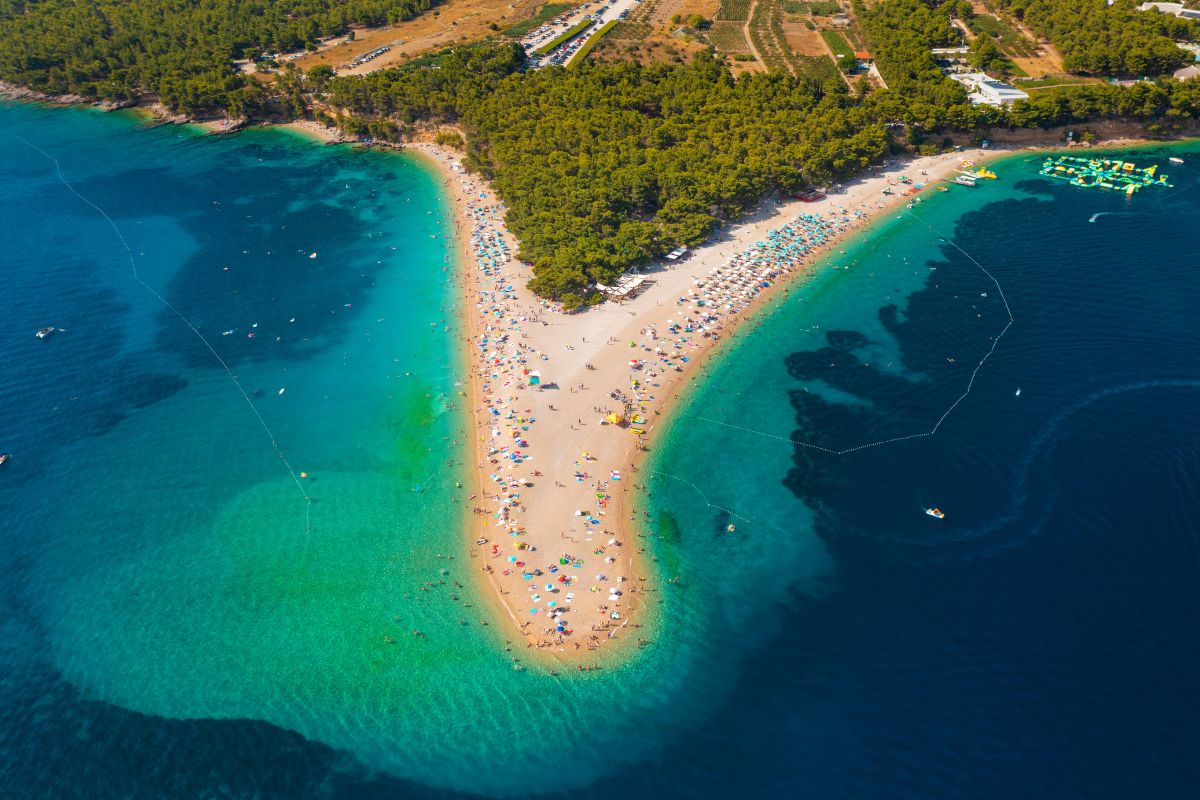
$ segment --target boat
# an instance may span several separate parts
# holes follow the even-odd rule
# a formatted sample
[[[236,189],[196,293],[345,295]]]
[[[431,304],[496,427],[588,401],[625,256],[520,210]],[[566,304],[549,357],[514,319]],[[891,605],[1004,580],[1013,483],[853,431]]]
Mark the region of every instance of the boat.
[[[963,174],[964,175],[959,175],[954,178],[954,183],[961,185],[972,187],[976,186],[976,179],[970,176]]]
[[[1015,392],[1015,396],[1020,396],[1022,391],[1020,387],[1018,387]]]
[[[56,330],[52,327],[43,327],[38,330],[36,334],[37,338],[41,339],[45,339]]]
[[[10,455],[6,453],[0,453],[0,466],[4,465],[10,459]]]
[[[944,519],[945,516],[946,515],[937,508],[926,508],[925,513],[930,516],[939,519]]]
[[[1181,164],[1185,163],[1182,158],[1172,156],[1168,159],[1170,163]]]
[[[979,179],[987,179],[994,180],[998,178],[997,174],[989,170],[986,167],[982,167],[973,173],[968,173]]]

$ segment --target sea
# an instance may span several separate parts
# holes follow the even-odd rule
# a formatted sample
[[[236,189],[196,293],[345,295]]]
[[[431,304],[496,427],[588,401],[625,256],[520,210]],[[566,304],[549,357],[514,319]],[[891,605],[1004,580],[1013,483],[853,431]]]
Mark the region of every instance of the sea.
[[[1129,197],[1040,178],[1041,156],[1017,153],[993,164],[999,180],[924,194],[824,257],[810,278],[777,295],[689,383],[674,415],[655,432],[637,510],[658,587],[636,647],[594,672],[557,674],[526,660],[478,595],[466,546],[464,359],[451,213],[436,172],[415,157],[317,143],[277,128],[213,137],[183,126],[151,127],[134,114],[0,104],[0,451],[12,455],[0,472],[0,796],[17,798],[768,797],[1186,797],[1200,781],[1200,635],[1196,629],[1200,480],[1200,275],[1200,145],[1144,146],[1120,154],[1169,173],[1171,184]]]

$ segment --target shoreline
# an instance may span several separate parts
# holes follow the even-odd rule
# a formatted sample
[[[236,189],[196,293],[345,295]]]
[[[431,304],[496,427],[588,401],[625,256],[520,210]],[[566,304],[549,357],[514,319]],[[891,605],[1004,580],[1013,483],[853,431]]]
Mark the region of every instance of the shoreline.
[[[915,198],[898,192],[886,197],[877,193],[888,186],[906,188],[895,179],[905,172],[928,185],[920,194],[927,194],[935,181],[951,177],[965,158],[981,164],[1025,153],[1069,148],[1027,145],[893,160],[882,171],[851,182],[842,192],[817,203],[764,201],[740,223],[721,226],[680,272],[690,279],[744,249],[769,229],[787,223],[797,214],[845,212],[857,203],[860,214],[782,273],[748,303],[721,321],[725,327],[720,336],[701,340],[690,350],[686,371],[659,375],[655,393],[644,406],[650,441],[674,420],[674,413],[696,381],[706,374],[714,359],[726,355],[730,339],[740,344],[747,327],[767,304],[802,286],[847,238],[867,235],[882,215]],[[519,634],[553,675],[555,666],[569,665],[575,669],[601,668],[612,663],[624,664],[628,641],[614,645],[611,640],[636,638],[638,646],[650,643],[638,631],[648,617],[644,595],[657,592],[657,582],[669,576],[656,574],[655,557],[648,547],[636,546],[636,553],[624,550],[622,563],[634,583],[618,603],[623,618],[619,626],[610,625],[602,614],[572,609],[572,623],[582,618],[591,630],[609,633],[604,639],[593,639],[584,650],[579,641],[523,626],[515,593],[521,585],[512,575],[499,575],[489,564],[509,550],[498,553],[487,551],[509,517],[502,517],[500,526],[487,520],[486,508],[469,516],[467,549],[473,562],[482,561],[483,593],[496,616],[512,623],[501,638],[508,653],[514,651],[514,634]],[[470,226],[463,221],[479,208],[478,197],[485,196],[490,209],[500,215],[503,208],[487,184],[460,168],[457,154],[428,142],[405,145],[404,150],[437,169],[454,215],[455,256],[463,261],[460,294],[467,319],[463,326],[468,364],[472,422],[477,432],[486,425],[488,378],[473,357],[487,328],[472,310],[489,291],[471,251]],[[530,353],[547,354],[545,348],[578,337],[587,343],[586,333],[619,318],[619,338],[636,335],[638,327],[660,326],[675,304],[662,304],[687,283],[667,280],[669,286],[655,287],[640,298],[623,304],[610,303],[575,314],[547,311],[549,304],[532,297],[524,287],[529,267],[514,261],[515,275],[508,275],[509,300],[522,306],[532,320],[551,313],[556,330],[549,339],[536,330],[520,334],[530,341]],[[545,411],[549,401],[537,413],[543,414],[530,437],[559,443],[574,438],[608,469],[618,469],[626,481],[641,481],[650,448],[640,449],[630,440],[607,450],[595,435]],[[555,544],[555,528],[571,526],[546,486],[521,485],[520,523],[514,536],[542,551]],[[613,484],[599,486],[608,496],[603,514],[607,542],[637,543],[649,522],[639,496],[631,496],[626,482],[616,491]],[[476,499],[495,491],[486,467],[482,435],[474,441],[476,461],[466,511]],[[573,372],[574,377],[594,378],[598,372],[613,377],[627,359],[619,345],[608,353],[591,355],[593,374]],[[1152,146],[1157,142],[1118,140],[1093,145],[1087,149]],[[508,252],[516,253],[516,243],[499,218],[495,231],[511,244]],[[604,391],[580,385],[581,394],[604,403]],[[551,454],[531,440],[527,451],[536,460]],[[680,268],[650,271],[657,279]],[[635,495],[647,493],[648,485],[634,483]],[[559,444],[560,469],[566,466],[561,454],[571,451]],[[577,412],[587,413],[576,397]],[[949,191],[971,191],[965,187],[954,187]],[[574,636],[587,631],[579,626]],[[544,419],[558,424],[544,425]]]
[[[735,339],[740,344],[746,326],[769,302],[801,286],[846,238],[866,233],[881,215],[913,197],[898,192],[885,198],[879,192],[905,173],[926,184],[950,176],[964,158],[981,164],[1025,152],[1160,146],[1179,141],[1115,138],[1082,148],[1036,142],[934,156],[893,158],[881,171],[851,181],[842,191],[816,203],[763,200],[737,223],[722,225],[686,262],[667,268],[652,264],[646,275],[656,284],[636,299],[563,315],[524,289],[530,269],[514,259],[518,245],[503,223],[504,208],[488,184],[461,169],[453,152],[427,142],[384,147],[406,151],[438,171],[453,219],[454,257],[461,261],[455,313],[467,316],[458,332],[466,345],[454,357],[466,360],[474,461],[464,508],[468,553],[488,588],[480,593],[493,608],[489,615],[513,623],[501,635],[496,622],[491,631],[513,653],[520,634],[525,647],[576,670],[594,669],[628,649],[626,640],[648,643],[639,633],[659,580],[650,549],[639,544],[648,519],[639,517],[647,453],[673,418],[680,399]],[[679,301],[695,283],[801,213],[840,218],[842,222],[738,306],[701,325],[703,336],[678,336],[664,353],[659,335],[671,321],[697,313]],[[645,392],[635,392],[649,447],[620,427],[595,424],[613,405],[607,387],[627,388],[635,373]],[[330,144],[354,144],[337,131],[312,120],[276,124],[304,137]],[[523,384],[530,367],[548,370],[549,382],[568,386],[571,397]],[[496,449],[503,427],[521,444],[516,471]],[[536,589],[554,574],[557,559],[572,581],[562,588],[545,582],[548,604]],[[473,241],[504,259],[482,273]],[[569,622],[559,627],[543,623],[553,610],[569,609]],[[505,565],[527,557],[536,579]],[[503,331],[489,319],[518,320]],[[534,587],[524,605],[514,599],[528,586]],[[626,366],[633,354],[643,363],[632,371]],[[565,563],[555,553],[564,546],[572,557]],[[572,354],[560,372],[561,348]],[[496,423],[501,411],[518,423]],[[500,359],[490,366],[480,351]],[[502,352],[494,344],[512,337]],[[202,125],[208,134],[226,132]],[[523,668],[514,654],[514,670]]]
[[[471,253],[463,218],[496,222],[501,209],[486,184],[462,171],[452,153],[425,142],[408,148],[436,166],[455,210],[456,255],[463,260],[463,296],[466,301],[472,414],[476,432],[483,430],[498,413],[487,383],[507,378],[508,401],[519,404],[536,424],[520,426],[532,432],[515,436],[523,445],[518,463],[552,461],[551,471],[532,473],[544,479],[555,476],[553,488],[547,480],[519,484],[520,493],[494,490],[501,459],[485,460],[503,440],[498,429],[477,438],[472,499],[490,497],[496,512],[490,521],[477,502],[472,510],[480,536],[468,545],[472,560],[481,559],[490,595],[525,640],[525,646],[581,668],[579,658],[623,651],[611,639],[647,641],[625,628],[639,629],[645,616],[641,596],[657,590],[652,568],[653,554],[640,545],[631,551],[622,547],[643,537],[644,514],[628,485],[641,494],[647,448],[620,427],[595,425],[602,413],[613,410],[606,388],[627,381],[628,348],[647,328],[666,329],[669,318],[682,315],[673,299],[707,270],[745,249],[761,236],[799,214],[826,215],[838,207],[858,205],[857,215],[842,214],[845,221],[835,234],[782,271],[765,291],[757,292],[752,301],[721,320],[722,334],[687,342],[678,370],[649,370],[647,384],[654,385],[636,404],[643,414],[649,443],[671,416],[680,392],[706,368],[709,358],[724,351],[719,344],[738,337],[744,322],[754,318],[762,304],[811,275],[813,267],[848,235],[865,230],[878,214],[912,198],[905,194],[877,195],[905,172],[930,172],[921,179],[931,182],[954,174],[963,158],[999,157],[1010,151],[980,151],[898,161],[874,176],[855,181],[841,193],[818,203],[766,201],[742,223],[721,228],[684,266],[649,273],[661,283],[634,300],[569,314],[553,311],[523,288],[529,268],[511,261],[516,273],[500,272],[500,282],[487,286],[490,269],[481,275],[478,258]],[[610,553],[619,551],[620,584],[630,587],[606,601],[569,605],[574,632],[534,628],[521,622],[515,594],[538,580],[503,566],[531,550],[498,550],[492,537],[507,534],[538,552],[550,550],[566,538],[589,547],[604,542],[592,555],[604,555],[605,565],[617,563]],[[544,396],[549,392],[520,385],[530,364],[558,369],[550,350],[556,346],[588,354],[570,357],[561,384],[571,386],[566,408],[558,408]],[[486,346],[487,313],[476,319],[471,307],[522,321],[511,326],[522,339],[487,367],[473,356]],[[594,525],[574,526],[581,514],[557,496],[570,488],[567,475],[574,475],[578,484],[588,482],[575,497],[602,496],[602,502],[587,514]],[[603,589],[601,571],[595,578],[574,576],[593,596]],[[544,611],[539,590],[529,590],[533,617]],[[504,285],[500,304],[490,303],[498,284]],[[591,630],[585,650],[576,636]],[[604,344],[598,344],[597,329],[609,334]],[[493,231],[512,240],[501,223]],[[575,450],[587,455],[584,461],[571,458]],[[551,449],[538,444],[547,438],[556,444]],[[510,416],[515,406],[500,402]],[[513,493],[522,496],[519,503],[510,502]],[[502,477],[501,490],[513,488]],[[507,252],[516,253],[514,241]],[[619,618],[609,616],[618,608]]]

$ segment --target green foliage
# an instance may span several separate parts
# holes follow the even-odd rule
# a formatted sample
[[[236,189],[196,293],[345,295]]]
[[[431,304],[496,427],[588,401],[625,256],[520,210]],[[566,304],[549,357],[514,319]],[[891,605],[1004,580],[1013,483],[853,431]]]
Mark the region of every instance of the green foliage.
[[[152,95],[174,111],[194,113],[225,109],[235,113],[257,113],[264,98],[260,85],[235,71],[231,62],[252,49],[267,53],[298,50],[322,37],[345,32],[349,24],[380,25],[409,18],[429,8],[431,0],[100,0],[86,3],[75,0],[43,0],[27,4],[0,4],[0,78],[52,94],[74,93],[96,100],[129,101]]]
[[[434,138],[435,143],[442,146],[451,147],[460,150],[464,149],[465,144],[462,138],[457,132],[450,130],[444,130],[437,133]]]
[[[1069,72],[1096,75],[1127,75],[1134,76],[1167,74],[1191,60],[1191,55],[1176,46],[1175,41],[1192,41],[1200,39],[1200,22],[1154,12],[1138,12],[1130,0],[1119,0],[1109,7],[1104,0],[1000,0],[1002,4],[1035,31],[1051,39],[1062,53],[1064,68]]]
[[[873,57],[891,92],[878,98],[887,119],[934,128],[949,124],[969,127],[976,115],[966,98],[966,93],[962,86],[944,76],[929,50],[933,47],[959,44],[960,33],[950,24],[949,15],[936,5],[918,0],[889,0],[867,9],[857,0],[855,7],[871,45]]]
[[[979,70],[995,74],[1007,75],[1013,65],[1003,54],[995,39],[986,34],[978,36],[971,44],[968,59],[970,64]]]
[[[519,38],[566,11],[574,7],[575,3],[550,3],[542,6],[534,16],[527,20],[516,24],[504,30],[505,34],[515,38]]]
[[[327,92],[328,104],[357,114],[395,116],[407,125],[419,120],[438,123],[457,121],[461,109],[470,107],[495,89],[501,80],[517,72],[524,65],[524,52],[517,43],[501,45],[478,45],[455,48],[411,62],[405,68],[383,70],[360,77],[339,76],[329,83]]]
[[[1005,19],[985,14],[967,18],[967,23],[970,30],[979,36],[985,36],[993,39],[1000,49],[1007,55],[1021,57],[1033,57],[1036,53],[1037,45],[1023,35]]]
[[[533,290],[550,297],[585,299],[585,288],[594,281],[612,282],[620,273],[678,245],[700,243],[720,220],[737,218],[742,210],[775,188],[791,190],[852,175],[887,151],[887,135],[866,109],[851,106],[845,94],[821,94],[819,84],[782,74],[752,75],[735,82],[725,68],[703,53],[691,65],[642,67],[631,63],[585,65],[578,69],[545,69],[517,75],[509,56],[484,46],[448,52],[437,69],[409,68],[335,80],[330,88],[330,99],[357,99],[356,114],[396,112],[419,116],[422,104],[433,117],[456,120],[468,135],[467,165],[487,176],[508,207],[507,224],[521,242],[520,256],[534,264]],[[484,85],[479,82],[488,64],[497,65]],[[469,89],[453,88],[461,80]]]

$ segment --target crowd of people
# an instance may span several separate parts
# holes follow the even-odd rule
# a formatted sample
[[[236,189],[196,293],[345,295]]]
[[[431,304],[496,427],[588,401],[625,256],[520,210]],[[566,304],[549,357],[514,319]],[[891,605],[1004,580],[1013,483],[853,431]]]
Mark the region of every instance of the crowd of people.
[[[504,207],[481,182],[450,164],[463,218],[459,230],[469,281],[470,338],[480,490],[472,498],[477,522],[476,547],[507,608],[533,648],[594,649],[631,623],[631,603],[646,586],[622,549],[615,511],[626,492],[647,488],[633,484],[631,443],[641,449],[643,435],[650,433],[665,388],[762,293],[807,262],[815,252],[861,221],[866,212],[840,209],[822,214],[802,213],[712,269],[691,277],[691,286],[679,294],[636,300],[639,309],[568,315],[524,288],[529,269],[517,261],[504,223]],[[592,376],[600,385],[587,388],[580,376]],[[603,327],[624,337],[594,335]],[[570,386],[559,386],[555,379],[571,375]],[[672,280],[674,294],[686,276]],[[621,513],[635,516],[632,507],[621,506]]]
[[[532,309],[518,299],[516,281],[521,280],[505,234],[502,207],[473,179],[462,175],[459,186],[466,194],[463,234],[470,268],[475,270],[471,348],[479,403],[476,413],[480,466],[489,490],[485,498],[476,498],[475,511],[484,523],[476,543],[486,559],[485,570],[500,578],[501,593],[526,593],[527,603],[509,602],[509,608],[528,617],[520,623],[537,647],[595,647],[621,625],[625,577],[605,574],[621,544],[603,528],[610,503],[609,484],[620,479],[620,470],[600,471],[591,454],[580,452],[570,473],[550,478],[543,474],[530,448],[530,438],[537,433],[538,407],[554,411],[556,407],[536,392],[560,388],[540,371],[551,364],[551,356],[528,343],[529,327],[542,325],[541,314],[550,312],[550,304],[542,300]],[[527,527],[524,495],[535,485],[553,480],[556,489],[575,492],[579,498],[573,520],[562,520],[562,529],[572,526],[587,544],[566,541],[561,551],[546,552],[545,536],[535,538]],[[573,611],[582,603],[596,607],[585,614],[587,629],[577,631]]]

